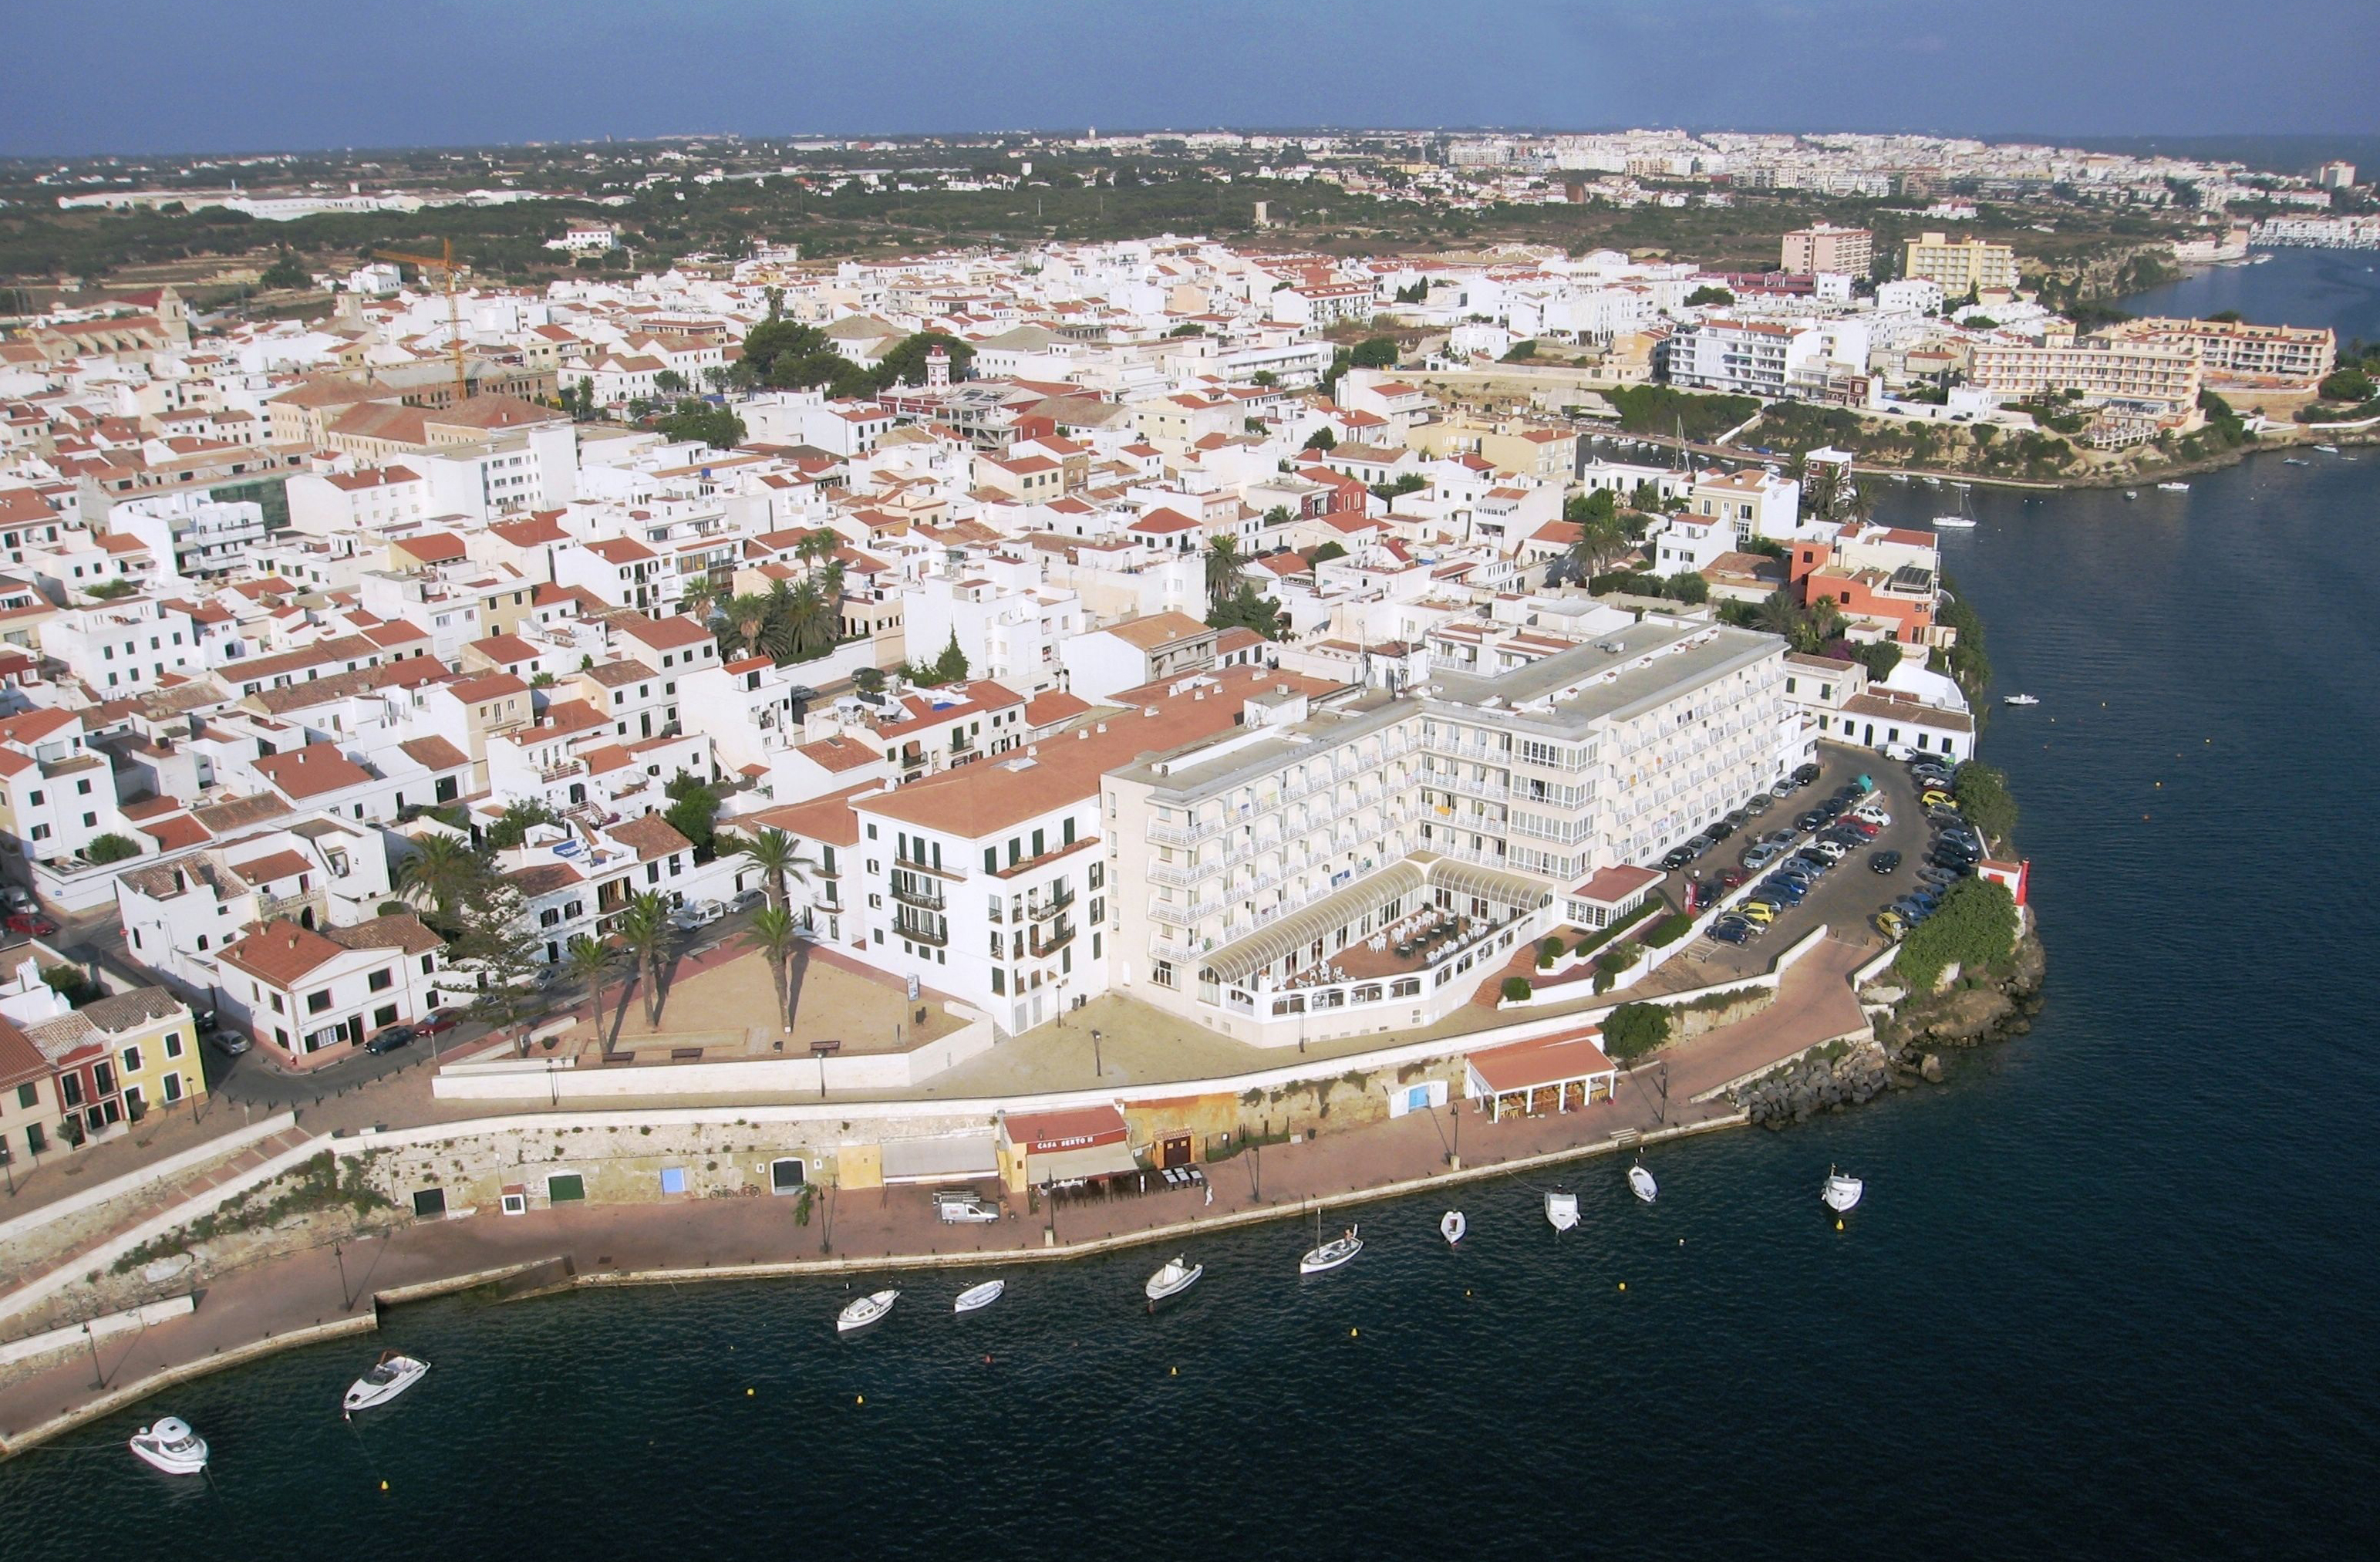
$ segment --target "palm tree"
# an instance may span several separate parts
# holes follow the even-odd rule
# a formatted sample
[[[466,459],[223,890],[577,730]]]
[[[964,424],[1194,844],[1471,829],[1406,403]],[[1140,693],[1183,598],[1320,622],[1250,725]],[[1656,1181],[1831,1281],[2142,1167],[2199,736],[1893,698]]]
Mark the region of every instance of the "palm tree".
[[[602,1019],[601,990],[615,960],[616,951],[611,945],[583,934],[572,937],[565,950],[565,967],[570,975],[586,986],[592,999],[592,1016],[600,1031]]]
[[[806,533],[794,547],[795,556],[808,567],[814,568],[820,563],[832,557],[843,542],[840,535],[829,528],[819,528]]]
[[[1206,584],[1212,604],[1219,604],[1232,594],[1245,574],[1244,562],[1236,542],[1232,536],[1225,535],[1214,538],[1209,543],[1205,559]]]
[[[657,1025],[661,1006],[660,978],[662,958],[671,940],[668,907],[658,891],[646,891],[633,896],[618,918],[617,929],[623,944],[632,958],[638,979],[642,984],[648,1026]]]
[[[681,612],[707,625],[720,595],[718,589],[706,575],[694,577],[683,589],[680,599]]]
[[[789,907],[788,881],[795,878],[808,885],[810,863],[800,856],[795,838],[783,830],[765,827],[735,848],[740,854],[748,859],[767,875],[769,902],[771,909],[785,909]]]
[[[778,1024],[789,1026],[789,964],[799,943],[798,932],[793,914],[783,906],[771,905],[755,913],[745,934],[750,944],[760,950],[770,966],[776,989]]]
[[[1760,602],[1755,612],[1755,622],[1759,628],[1785,639],[1798,650],[1805,616],[1800,606],[1783,588],[1770,593]]]
[[[735,596],[725,604],[724,611],[727,622],[721,631],[722,638],[733,649],[749,650],[756,647],[768,623],[771,608],[771,598],[763,593],[743,593]]]
[[[457,836],[432,832],[414,839],[415,853],[399,864],[396,891],[401,898],[431,909],[438,920],[452,926],[455,909],[479,887],[487,872],[486,862],[473,847]]]

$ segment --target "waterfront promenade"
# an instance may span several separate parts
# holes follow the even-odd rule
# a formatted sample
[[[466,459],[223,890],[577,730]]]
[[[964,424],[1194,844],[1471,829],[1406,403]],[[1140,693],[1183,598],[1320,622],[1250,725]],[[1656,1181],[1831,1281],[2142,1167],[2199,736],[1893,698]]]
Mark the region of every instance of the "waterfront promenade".
[[[182,1380],[284,1348],[374,1328],[380,1305],[485,1283],[489,1277],[537,1265],[535,1287],[1047,1261],[1132,1243],[1194,1242],[1206,1231],[1492,1176],[1553,1181],[1552,1163],[1643,1140],[1733,1126],[1742,1119],[1725,1099],[1694,1099],[1863,1023],[1846,980],[1863,952],[1830,939],[1789,971],[1777,1001],[1754,1017],[1682,1044],[1622,1076],[1615,1097],[1581,1111],[1492,1123],[1475,1112],[1427,1111],[1295,1142],[1264,1145],[1205,1165],[1206,1186],[1058,1203],[1010,1198],[1007,1219],[983,1226],[944,1226],[912,1189],[818,1190],[804,1225],[794,1198],[715,1199],[689,1204],[581,1205],[401,1226],[387,1235],[272,1259],[216,1277],[189,1314],[57,1356],[0,1389],[0,1447],[14,1453]]]

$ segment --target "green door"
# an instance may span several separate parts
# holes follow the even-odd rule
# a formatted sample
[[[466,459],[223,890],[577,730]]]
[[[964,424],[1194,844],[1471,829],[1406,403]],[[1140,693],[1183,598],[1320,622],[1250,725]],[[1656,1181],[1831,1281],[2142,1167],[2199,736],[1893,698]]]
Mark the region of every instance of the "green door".
[[[558,1204],[568,1202],[583,1201],[585,1197],[583,1177],[579,1174],[560,1174],[549,1178],[547,1188],[550,1203]]]

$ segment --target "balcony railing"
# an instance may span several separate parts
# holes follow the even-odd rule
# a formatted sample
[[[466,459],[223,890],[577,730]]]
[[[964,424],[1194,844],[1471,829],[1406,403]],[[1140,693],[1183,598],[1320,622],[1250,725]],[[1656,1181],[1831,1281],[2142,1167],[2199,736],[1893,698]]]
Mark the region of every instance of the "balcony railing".
[[[894,925],[898,935],[910,941],[938,947],[945,946],[948,941],[947,923],[937,926],[923,921],[896,915]]]
[[[1041,958],[1054,952],[1073,940],[1076,930],[1071,921],[1062,920],[1046,929],[1034,929],[1029,941],[1029,948],[1033,958]]]
[[[1070,889],[1046,897],[1028,897],[1027,917],[1033,921],[1043,921],[1057,916],[1075,904],[1077,896]]]
[[[896,873],[892,879],[891,892],[894,900],[903,905],[938,912],[946,910],[946,900],[939,886],[929,882],[907,878]]]

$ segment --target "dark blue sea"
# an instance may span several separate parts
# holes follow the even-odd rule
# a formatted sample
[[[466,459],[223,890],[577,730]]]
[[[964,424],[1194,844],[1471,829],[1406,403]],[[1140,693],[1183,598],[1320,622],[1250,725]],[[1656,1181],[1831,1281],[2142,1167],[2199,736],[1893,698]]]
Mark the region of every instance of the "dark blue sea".
[[[193,1419],[217,1450],[211,1482],[170,1482],[121,1452],[129,1413],[0,1468],[0,1557],[445,1556],[470,1558],[1168,1556],[2314,1556],[2370,1555],[2380,1539],[2380,1267],[2373,1234],[2380,1070],[2367,992],[2380,945],[2367,765],[2380,744],[2374,625],[2380,620],[2380,451],[2292,468],[2267,455],[2174,494],[1974,495],[1981,529],[1947,540],[1949,569],[1986,616],[2000,686],[2043,703],[1993,713],[1984,753],[2011,775],[2052,965],[2047,1005],[2030,1036],[1955,1060],[1947,1083],[1783,1133],[1742,1132],[1657,1150],[1660,1203],[1636,1205],[1608,1161],[1585,1173],[1585,1225],[1559,1246],[1519,1183],[1463,1190],[1474,1235],[1455,1252],[1435,1236],[1439,1202],[1370,1208],[1359,1263],[1301,1284],[1293,1262],[1310,1234],[1284,1226],[1199,1243],[1208,1275],[1179,1309],[1150,1320],[1137,1298],[1158,1252],[1013,1272],[1007,1300],[965,1323],[947,1312],[962,1277],[910,1275],[901,1310],[868,1337],[837,1341],[840,1281],[656,1289],[493,1306],[463,1299],[396,1311],[385,1336],[437,1364],[412,1397],[349,1430],[334,1401],[379,1342],[317,1348],[186,1386],[156,1405]],[[2328,255],[2222,274],[2226,287],[2269,287],[2280,319],[2337,265]],[[1815,1198],[1829,1162],[1867,1178],[1868,1200],[1838,1233]],[[1943,495],[1894,486],[1888,519],[1920,519]]]

